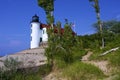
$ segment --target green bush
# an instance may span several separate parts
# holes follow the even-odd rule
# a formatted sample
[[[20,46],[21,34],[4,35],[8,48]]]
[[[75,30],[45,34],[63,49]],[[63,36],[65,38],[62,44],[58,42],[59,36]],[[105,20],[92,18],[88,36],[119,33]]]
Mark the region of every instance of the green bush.
[[[30,74],[28,75],[20,73],[15,74],[17,75],[13,75],[15,76],[9,79],[10,80],[42,80],[39,74]]]
[[[83,58],[81,57],[87,54],[87,51],[86,50],[75,47],[72,49],[73,56],[73,60],[75,61],[79,61]]]
[[[64,61],[60,59],[56,59],[55,62],[55,66],[54,70],[56,68],[58,70],[65,69],[63,68],[67,67],[68,64]]]
[[[71,50],[72,56],[71,54],[72,58],[71,59],[73,60],[69,60],[72,62],[69,63],[65,61],[66,56],[65,58],[64,55],[65,57],[65,53],[63,51],[59,51],[59,53],[56,53],[54,56],[56,57],[54,59],[55,65],[57,68],[62,69],[68,66],[72,63],[77,62],[75,61],[80,61],[82,59],[82,55],[83,56],[88,52],[84,50],[77,47],[73,47]],[[70,58],[70,57],[69,56],[69,58]]]

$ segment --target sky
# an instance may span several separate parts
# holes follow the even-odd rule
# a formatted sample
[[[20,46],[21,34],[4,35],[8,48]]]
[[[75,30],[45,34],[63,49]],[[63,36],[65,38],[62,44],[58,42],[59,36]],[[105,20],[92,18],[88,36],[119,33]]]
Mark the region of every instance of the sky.
[[[21,51],[21,50],[25,50],[30,48],[30,23],[32,16],[34,16],[36,14],[39,16],[40,20],[40,22],[45,23],[46,23],[46,18],[44,10],[38,6],[37,0],[0,0],[0,56],[6,55]],[[95,30],[92,25],[93,24],[97,21],[96,18],[96,16],[94,8],[93,8],[88,0],[56,0],[54,4],[55,11],[54,9],[55,22],[60,21],[64,26],[65,19],[68,19],[69,22],[73,22],[75,25],[74,30],[77,34],[78,35],[82,35],[91,34],[95,32]],[[115,19],[120,20],[120,0],[99,0],[100,8],[101,20],[104,21]]]

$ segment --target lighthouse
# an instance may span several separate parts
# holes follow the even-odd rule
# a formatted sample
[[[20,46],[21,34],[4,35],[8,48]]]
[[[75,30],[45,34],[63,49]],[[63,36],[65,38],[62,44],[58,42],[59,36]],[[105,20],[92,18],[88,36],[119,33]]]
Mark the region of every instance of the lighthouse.
[[[40,47],[41,44],[43,44],[47,43],[48,40],[47,27],[50,27],[48,25],[40,23],[39,21],[39,17],[36,15],[35,14],[32,18],[31,25],[31,35],[30,48],[33,49],[31,48],[36,48]]]
[[[31,39],[30,46],[31,50],[33,48],[38,48],[40,43],[40,37],[43,36],[39,33],[41,33],[40,26],[39,17],[36,15],[35,14],[32,18],[31,25]]]

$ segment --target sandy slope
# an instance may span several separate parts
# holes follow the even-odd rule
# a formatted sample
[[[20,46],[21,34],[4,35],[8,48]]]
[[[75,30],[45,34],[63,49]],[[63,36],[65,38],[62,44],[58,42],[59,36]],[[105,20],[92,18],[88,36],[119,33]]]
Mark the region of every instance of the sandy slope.
[[[19,61],[19,62],[23,62],[22,63],[21,67],[28,67],[32,66],[30,67],[35,66],[39,66],[45,64],[47,59],[45,55],[44,56],[45,50],[45,49],[41,47],[40,48],[32,49],[30,49],[18,52],[14,54],[9,55],[2,57],[0,57],[0,67],[3,66],[4,66],[3,61],[8,58],[9,60],[9,58],[13,58]]]

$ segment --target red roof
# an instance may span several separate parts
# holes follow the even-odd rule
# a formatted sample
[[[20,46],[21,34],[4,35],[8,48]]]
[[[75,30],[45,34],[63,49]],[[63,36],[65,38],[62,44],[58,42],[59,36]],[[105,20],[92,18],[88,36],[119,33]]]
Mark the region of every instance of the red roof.
[[[48,28],[47,29],[51,27],[50,25],[44,24],[41,23],[40,25],[40,29],[44,28]],[[58,33],[58,31],[57,27],[54,27],[54,33]],[[64,32],[64,29],[62,27],[61,29],[61,34],[65,33]],[[71,33],[74,35],[75,35],[75,32]]]
[[[44,24],[41,23],[40,25],[40,29],[45,28],[50,28],[50,25]]]

